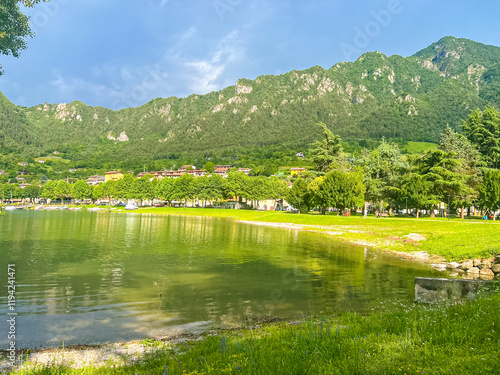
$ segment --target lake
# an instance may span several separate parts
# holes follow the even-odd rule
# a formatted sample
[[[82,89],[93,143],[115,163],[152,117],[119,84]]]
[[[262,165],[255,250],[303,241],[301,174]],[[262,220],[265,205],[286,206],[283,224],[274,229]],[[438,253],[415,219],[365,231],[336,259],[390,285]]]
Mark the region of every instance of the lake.
[[[198,217],[140,215],[129,213],[46,211],[15,211],[0,218],[0,284],[7,286],[7,264],[15,264],[16,276],[17,348],[28,348],[100,343],[169,336],[187,331],[197,332],[213,328],[229,328],[269,318],[301,319],[305,314],[320,316],[345,311],[367,312],[390,301],[413,302],[415,276],[430,277],[442,275],[425,265],[370,251],[358,246],[346,245],[327,236],[314,233],[237,223],[229,219]],[[7,288],[0,288],[0,316],[7,317]],[[7,346],[7,322],[0,323],[0,349]]]

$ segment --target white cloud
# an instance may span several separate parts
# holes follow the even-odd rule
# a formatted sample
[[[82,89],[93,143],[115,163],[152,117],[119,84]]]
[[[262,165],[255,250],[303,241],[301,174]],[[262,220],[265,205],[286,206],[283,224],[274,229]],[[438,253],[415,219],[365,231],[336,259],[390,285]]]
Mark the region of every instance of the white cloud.
[[[235,30],[221,38],[210,46],[199,34],[195,27],[191,27],[184,33],[179,36],[175,45],[167,49],[166,53],[155,63],[141,66],[133,66],[115,62],[107,62],[90,69],[88,76],[80,77],[64,75],[59,72],[53,72],[50,84],[53,97],[64,98],[68,101],[78,99],[93,98],[89,105],[99,105],[114,109],[140,106],[155,97],[186,96],[194,93],[203,94],[221,89],[236,82],[246,58],[246,50],[241,33]]]
[[[229,84],[234,83],[235,77],[228,78],[229,71],[237,71],[236,67],[244,61],[245,49],[239,32],[235,30],[228,34],[215,44],[213,50],[209,51],[204,59],[183,59],[181,54],[176,57],[183,61],[184,71],[184,75],[187,79],[189,92],[203,94],[220,89]]]

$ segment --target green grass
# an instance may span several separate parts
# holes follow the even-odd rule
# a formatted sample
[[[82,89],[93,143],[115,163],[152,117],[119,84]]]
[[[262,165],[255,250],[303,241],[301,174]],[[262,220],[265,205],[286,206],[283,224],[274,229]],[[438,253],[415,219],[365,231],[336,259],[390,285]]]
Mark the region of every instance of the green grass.
[[[262,328],[227,332],[216,335],[206,334],[202,340],[187,342],[164,348],[154,354],[144,357],[143,362],[127,367],[84,368],[77,370],[60,367],[41,367],[37,369],[19,371],[17,375],[60,374],[289,374],[498,374],[500,366],[500,294],[498,289],[493,295],[484,295],[471,302],[455,305],[430,308],[422,305],[399,306],[394,313],[382,307],[368,316],[350,313],[346,313],[330,318],[305,318],[298,325],[282,324],[269,325]]]
[[[371,246],[376,249],[406,252],[424,251],[450,261],[459,261],[469,258],[488,258],[500,252],[500,221],[490,221],[453,219],[448,220],[440,218],[408,218],[386,217],[378,219],[372,216],[364,218],[360,215],[348,217],[332,215],[321,215],[311,214],[303,215],[280,212],[224,209],[182,208],[148,208],[135,211],[145,214],[174,215],[224,217],[236,220],[300,224],[320,232],[332,232],[337,233],[333,237],[350,243]],[[416,233],[424,236],[426,240],[415,243],[407,240],[405,236],[412,233]]]
[[[437,148],[438,146],[437,144],[426,142],[413,142],[409,141],[403,149],[404,152],[406,152],[410,154],[421,153],[431,149]]]

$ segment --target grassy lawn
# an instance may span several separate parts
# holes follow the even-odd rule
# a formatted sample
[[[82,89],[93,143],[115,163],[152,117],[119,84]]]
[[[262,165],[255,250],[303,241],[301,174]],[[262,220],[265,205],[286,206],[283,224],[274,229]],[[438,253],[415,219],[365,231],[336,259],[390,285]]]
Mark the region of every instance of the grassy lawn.
[[[500,252],[500,222],[489,221],[433,218],[423,218],[419,219],[390,217],[376,218],[372,216],[365,219],[361,215],[348,217],[332,215],[319,215],[311,214],[303,215],[280,212],[221,209],[181,208],[162,208],[141,209],[135,212],[146,214],[224,217],[236,220],[281,223],[290,223],[304,225],[309,229],[323,232],[327,232],[344,241],[385,250],[408,252],[425,251],[430,254],[443,257],[450,261],[454,260],[458,261],[469,258],[488,258],[495,254]],[[424,236],[426,240],[415,242],[403,236],[414,233]]]
[[[472,302],[456,305],[431,308],[422,305],[400,306],[395,313],[381,309],[367,316],[349,313],[329,318],[305,318],[298,325],[282,324],[269,325],[259,329],[249,329],[222,333],[218,335],[206,334],[202,340],[186,342],[174,345],[160,342],[149,342],[159,348],[157,352],[146,356],[142,362],[131,366],[115,367],[111,364],[101,368],[83,368],[78,370],[54,366],[18,371],[18,375],[53,374],[276,374],[460,374],[496,374],[500,365],[500,294],[498,290],[494,295],[481,297]]]

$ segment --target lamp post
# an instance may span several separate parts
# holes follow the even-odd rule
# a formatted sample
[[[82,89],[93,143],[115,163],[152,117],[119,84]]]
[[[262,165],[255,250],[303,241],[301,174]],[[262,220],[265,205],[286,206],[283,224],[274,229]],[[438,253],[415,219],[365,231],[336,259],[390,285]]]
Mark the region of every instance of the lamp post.
[[[407,219],[408,211],[408,202],[407,204],[408,200],[408,197],[405,197],[406,203],[406,207],[405,216]]]
[[[446,195],[448,196],[448,221],[450,218],[450,195]]]

